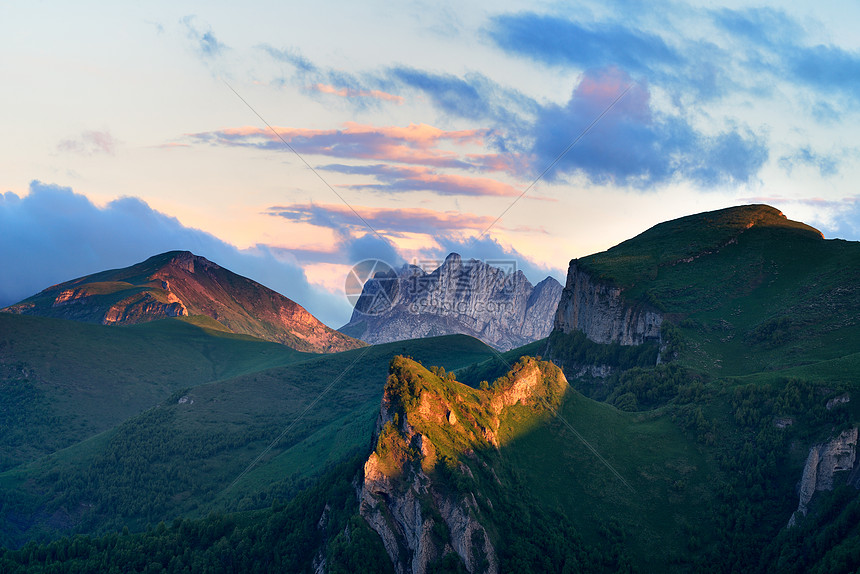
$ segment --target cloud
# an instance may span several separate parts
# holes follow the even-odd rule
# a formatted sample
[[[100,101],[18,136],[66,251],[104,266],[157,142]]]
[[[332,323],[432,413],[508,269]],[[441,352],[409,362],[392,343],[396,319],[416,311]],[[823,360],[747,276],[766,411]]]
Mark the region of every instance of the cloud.
[[[790,58],[786,58],[785,63],[789,71],[793,74],[795,78],[820,91],[836,90],[855,101],[860,97],[860,56],[856,53],[851,53],[836,47],[820,45],[806,48],[798,47],[788,51]]]
[[[277,61],[289,64],[297,70],[301,75],[310,74],[315,74],[319,73],[318,67],[300,53],[299,49],[286,47],[288,48],[278,49],[268,44],[264,44],[259,47],[270,56]]]
[[[428,253],[435,256],[440,264],[448,253],[454,252],[460,254],[464,260],[474,258],[495,266],[510,269],[514,268],[523,272],[531,283],[535,285],[550,275],[564,285],[566,276],[566,269],[548,268],[538,264],[513,248],[506,248],[493,238],[486,236],[480,238],[472,237],[465,238],[453,236],[444,236],[437,239],[438,243],[442,246],[442,250]]]
[[[745,58],[750,67],[757,72],[770,72],[764,76],[759,75],[760,81],[767,82],[776,77],[792,78],[797,84],[810,88],[826,97],[836,93],[855,100],[860,96],[860,53],[848,51],[832,45],[805,45],[806,34],[802,25],[783,12],[767,8],[755,8],[738,10],[723,9],[712,13],[715,24],[745,43],[744,50],[739,50],[739,54],[748,54],[752,49],[753,55]]]
[[[453,211],[439,211],[423,208],[373,208],[358,206],[354,210],[377,231],[384,234],[400,235],[406,233],[428,234],[433,236],[466,232],[470,230],[480,232],[487,228],[493,221],[493,217]],[[346,228],[361,229],[366,227],[347,206],[328,204],[294,204],[269,207],[265,212],[271,215],[333,229],[341,229]]]
[[[441,195],[518,197],[522,190],[494,179],[453,174],[439,173],[431,168],[411,166],[407,167],[378,164],[374,165],[354,166],[333,164],[322,166],[318,169],[327,171],[355,175],[370,175],[376,178],[380,183],[368,184],[352,184],[348,188],[388,193],[398,193],[418,191],[428,191]]]
[[[404,98],[378,90],[357,89],[342,87],[341,89],[331,85],[318,83],[308,88],[310,90],[325,94],[335,95],[344,98],[352,99],[353,98],[369,98],[397,103],[399,105],[403,103]]]
[[[477,165],[463,159],[455,152],[434,147],[444,141],[459,144],[481,144],[484,130],[444,131],[425,124],[411,124],[406,127],[377,127],[347,122],[342,130],[319,130],[279,127],[272,127],[277,135],[268,129],[251,126],[188,134],[188,138],[199,143],[255,148],[265,150],[286,151],[282,138],[300,154],[321,155],[341,158],[394,161],[400,163],[429,165],[438,167],[471,168]]]
[[[328,325],[340,326],[351,313],[347,299],[317,289],[310,285],[302,269],[290,254],[261,244],[243,251],[205,232],[184,226],[176,219],[154,210],[138,198],[127,197],[115,200],[102,207],[96,206],[86,197],[67,188],[33,181],[27,196],[20,197],[10,192],[0,195],[0,266],[0,307],[14,303],[54,284],[103,270],[128,266],[159,253],[171,250],[188,250],[205,257],[235,272],[255,280],[296,301]]]
[[[430,247],[409,250],[418,257],[409,261],[429,271],[441,265],[448,253],[457,252],[465,259],[475,258],[495,265],[522,270],[534,285],[550,274],[563,283],[566,270],[542,266],[512,248],[506,248],[489,235],[478,237],[493,221],[493,217],[450,211],[443,212],[422,208],[407,208],[403,209],[355,207],[362,218],[385,237],[381,238],[373,233],[365,232],[366,228],[348,207],[339,205],[294,204],[270,207],[266,212],[274,216],[333,229],[340,236],[337,246],[328,254],[311,253],[301,254],[307,257],[332,263],[354,264],[365,259],[376,258],[396,268],[405,262],[401,251],[386,237],[402,237],[408,235],[427,235],[431,239],[425,243]],[[541,231],[534,228],[518,227],[513,231]],[[497,224],[497,229],[510,229]]]
[[[765,7],[736,10],[725,8],[711,12],[711,16],[716,25],[738,38],[744,40],[749,44],[766,47],[773,47],[791,43],[794,38],[802,37],[804,32],[801,26],[790,18],[786,13],[772,8]]]
[[[526,12],[499,15],[491,19],[485,31],[490,40],[507,53],[525,58],[544,65],[581,71],[604,68],[617,68],[668,91],[677,103],[684,102],[700,105],[724,96],[737,81],[726,70],[739,57],[719,47],[706,37],[685,37],[686,21],[679,27],[676,22],[689,12],[667,4],[659,10],[664,13],[654,31],[648,31],[648,21],[654,13],[629,15],[642,7],[638,4],[621,3],[611,13],[628,17],[623,20],[583,21],[591,16],[582,11],[577,13],[578,18]],[[672,44],[663,39],[670,30],[672,34]],[[628,25],[635,20],[636,26]]]
[[[593,23],[587,26],[561,17],[529,13],[499,15],[493,18],[488,30],[490,38],[500,47],[509,52],[519,54],[541,62],[557,65],[573,65],[582,68],[617,66],[633,72],[651,72],[655,66],[678,66],[684,59],[659,36],[613,23]]]
[[[211,59],[217,57],[227,50],[227,46],[218,40],[210,28],[202,32],[195,24],[195,16],[190,15],[182,18],[180,22],[185,28],[188,36],[195,44],[196,51],[202,56],[207,59]]]
[[[485,33],[503,51],[546,65],[582,70],[615,67],[669,91],[675,100],[695,109],[704,102],[746,92],[759,95],[773,90],[776,82],[791,82],[793,87],[805,87],[825,99],[841,96],[848,102],[860,98],[860,53],[832,45],[810,44],[805,25],[781,10],[766,7],[735,9],[714,9],[664,6],[665,17],[657,23],[646,18],[620,19],[617,14],[628,14],[629,7],[612,11],[612,16],[590,21],[591,16],[583,11],[573,17],[523,12],[492,17]],[[672,34],[670,44],[665,38]]]
[[[488,130],[475,129],[447,131],[424,124],[410,124],[404,127],[396,126],[376,126],[347,122],[342,129],[319,130],[273,126],[272,129],[249,126],[188,134],[188,138],[199,143],[245,147],[269,150],[285,150],[282,139],[301,153],[321,155],[344,158],[369,159],[382,159],[404,163],[431,165],[439,167],[468,168],[474,166],[460,158],[456,152],[436,147],[445,142],[460,145],[481,145]]]
[[[87,156],[98,154],[114,155],[120,142],[114,138],[108,130],[102,131],[85,131],[75,138],[71,138],[62,140],[57,144],[57,151],[64,152]]]
[[[432,74],[408,67],[397,67],[389,71],[392,77],[408,86],[418,89],[428,94],[439,109],[457,116],[478,119],[489,117],[490,111],[486,105],[486,100],[479,92],[478,88],[471,83],[450,74],[440,75]]]
[[[490,236],[476,237],[493,222],[493,217],[450,211],[443,212],[422,208],[401,209],[356,207],[359,215],[384,236],[399,237],[409,234],[425,234],[433,239],[426,244],[434,246],[411,251],[419,256],[408,261],[430,271],[441,265],[448,253],[457,252],[465,259],[474,258],[499,266],[522,270],[534,285],[550,274],[563,283],[566,270],[542,266],[512,248],[506,248]],[[330,228],[338,232],[339,242],[330,253],[302,253],[303,256],[330,263],[354,264],[365,259],[379,259],[396,268],[406,262],[397,247],[386,238],[382,238],[371,232],[365,232],[366,228],[348,207],[339,205],[296,204],[283,206],[272,206],[266,211],[271,215],[294,221]],[[532,228],[517,228],[516,231],[536,231]]]
[[[489,128],[450,131],[423,124],[384,127],[348,122],[341,129],[319,130],[279,127],[270,130],[251,126],[188,134],[190,141],[215,145],[249,147],[263,150],[286,151],[282,138],[301,155],[318,155],[360,161],[385,161],[381,163],[356,165],[330,164],[319,169],[345,174],[372,176],[377,182],[349,186],[381,193],[428,192],[445,195],[517,197],[522,190],[499,180],[445,171],[504,172],[521,180],[534,177],[591,124],[626,87],[631,89],[591,131],[583,142],[569,151],[546,179],[555,180],[566,174],[582,173],[593,183],[626,185],[641,188],[677,180],[688,180],[702,186],[744,183],[753,179],[769,156],[765,139],[741,127],[732,126],[718,133],[702,134],[682,116],[662,113],[654,109],[648,84],[636,81],[618,67],[587,70],[565,105],[549,104],[534,107],[532,120],[517,120],[524,130],[516,146],[526,146],[501,153],[469,153],[468,147],[492,147],[497,130]]]
[[[266,43],[258,47],[276,61],[290,66],[293,70],[291,77],[278,77],[275,82],[282,84],[292,83],[303,88],[308,94],[332,95],[341,97],[357,109],[365,109],[374,105],[389,103],[400,105],[404,102],[404,97],[390,92],[379,79],[369,74],[357,75],[332,68],[319,66],[303,55],[299,49],[294,47],[276,48]]]
[[[386,262],[394,268],[406,263],[392,243],[372,233],[368,233],[356,238],[351,236],[344,237],[339,245],[339,251],[345,254],[350,264],[355,264],[368,259],[377,259]]]
[[[491,119],[494,124],[504,128],[493,133],[489,143],[500,151],[506,150],[506,139],[515,139],[522,128],[519,124],[522,114],[535,107],[534,100],[513,89],[502,86],[480,73],[470,72],[462,78],[449,74],[436,74],[407,66],[392,66],[378,73],[365,73],[357,75],[332,68],[319,66],[303,55],[298,48],[289,47],[281,49],[262,44],[261,49],[272,58],[293,68],[294,72],[289,81],[312,93],[341,96],[358,108],[364,108],[371,102],[392,102],[398,104],[404,103],[404,97],[398,93],[407,90],[415,90],[427,96],[437,108],[450,115],[474,120]],[[279,78],[279,82],[287,83],[287,78]]]
[[[834,217],[834,223],[828,227],[829,235],[854,241],[860,241],[860,195],[856,195],[843,200],[843,204]]]
[[[602,120],[594,126],[580,144],[570,150],[547,177],[550,181],[565,173],[582,173],[593,183],[629,185],[640,188],[677,179],[687,179],[703,186],[747,182],[755,176],[768,158],[768,150],[762,138],[746,130],[735,128],[713,135],[702,134],[681,117],[662,114],[653,109],[648,85],[636,82],[618,67],[587,71],[565,106],[549,104],[541,110],[534,125],[534,153],[541,165],[548,165],[629,85],[630,90]]]
[[[819,154],[813,151],[807,146],[803,146],[791,154],[783,155],[779,160],[780,166],[790,175],[796,167],[804,166],[808,166],[816,168],[822,177],[828,177],[834,175],[838,172],[838,159],[832,156]]]
[[[388,70],[386,74],[388,80],[396,85],[400,84],[423,93],[431,100],[438,109],[449,115],[467,119],[488,121],[496,127],[487,134],[487,141],[490,147],[501,152],[519,149],[522,145],[520,140],[527,127],[527,118],[538,109],[537,103],[517,90],[505,87],[491,80],[482,74],[473,72],[467,73],[463,78],[449,74],[437,74],[405,66],[397,66]]]
[[[372,126],[349,122],[340,130],[319,130],[279,127],[268,129],[250,126],[189,134],[185,137],[194,142],[212,145],[246,147],[275,151],[288,151],[284,141],[301,155],[319,155],[352,160],[390,162],[386,164],[356,165],[333,164],[322,166],[318,169],[345,174],[374,176],[379,183],[355,185],[349,187],[387,193],[428,191],[442,195],[487,196],[518,196],[521,190],[495,179],[460,174],[442,173],[439,169],[452,169],[483,172],[503,171],[516,176],[526,172],[529,160],[518,154],[469,153],[469,149],[483,145],[489,132],[483,129],[448,131],[424,124],[411,124],[407,126]]]

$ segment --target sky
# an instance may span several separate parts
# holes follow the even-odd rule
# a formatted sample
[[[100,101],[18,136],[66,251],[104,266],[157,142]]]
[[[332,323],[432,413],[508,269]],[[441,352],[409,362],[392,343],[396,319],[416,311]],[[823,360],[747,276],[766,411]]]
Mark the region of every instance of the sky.
[[[343,288],[350,267],[367,258],[433,268],[452,250],[467,258],[512,262],[535,284],[549,274],[563,282],[569,260],[607,249],[667,219],[740,204],[766,203],[821,230],[828,239],[860,240],[860,34],[860,4],[853,2],[599,2],[245,2],[3,2],[0,7],[0,306],[11,304],[56,283],[106,269],[124,267],[166,250],[187,249],[285,294],[335,329],[348,321],[352,310]]]

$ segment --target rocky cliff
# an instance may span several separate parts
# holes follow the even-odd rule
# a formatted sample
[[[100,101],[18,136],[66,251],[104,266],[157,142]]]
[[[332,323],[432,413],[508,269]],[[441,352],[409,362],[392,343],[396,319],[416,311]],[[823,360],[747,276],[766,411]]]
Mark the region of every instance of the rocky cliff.
[[[841,471],[851,471],[855,466],[858,434],[858,428],[855,427],[844,431],[837,437],[828,442],[812,446],[808,455],[799,487],[799,501],[798,508],[792,515],[787,526],[792,527],[802,516],[806,516],[810,502],[816,491],[832,490],[834,486],[835,473]]]
[[[320,352],[335,352],[363,346],[362,342],[351,338],[326,326],[295,302],[249,279],[236,274],[204,258],[185,251],[174,251],[155,256],[130,267],[90,275],[48,288],[40,293],[3,310],[11,312],[61,318],[110,325],[127,325],[174,317],[203,316],[213,319],[226,331],[281,343],[301,351]]]
[[[625,299],[621,288],[596,280],[579,266],[577,260],[573,259],[570,263],[565,287],[561,295],[555,317],[554,328],[569,333],[575,330],[582,331],[591,340],[598,343],[619,343],[623,345],[637,345],[649,340],[660,341],[660,329],[663,319],[662,314],[641,304],[632,304]]]
[[[451,253],[440,267],[429,273],[416,266],[404,266],[399,271],[373,278],[366,282],[350,320],[340,331],[373,344],[409,339],[459,333],[473,336],[500,350],[508,350],[548,336],[552,328],[552,320],[562,289],[558,282],[549,276],[534,287],[521,271],[509,272],[477,260],[463,261],[457,253]]]
[[[430,372],[410,359],[396,357],[392,362],[375,431],[375,447],[364,466],[360,487],[360,514],[380,536],[397,573],[423,574],[446,555],[456,554],[467,572],[499,572],[498,556],[484,515],[476,497],[485,498],[475,482],[475,474],[486,471],[475,454],[477,450],[498,448],[499,426],[507,408],[516,404],[530,404],[543,411],[545,404],[558,405],[567,385],[562,373],[552,364],[524,358],[503,382],[489,390],[477,390]]]

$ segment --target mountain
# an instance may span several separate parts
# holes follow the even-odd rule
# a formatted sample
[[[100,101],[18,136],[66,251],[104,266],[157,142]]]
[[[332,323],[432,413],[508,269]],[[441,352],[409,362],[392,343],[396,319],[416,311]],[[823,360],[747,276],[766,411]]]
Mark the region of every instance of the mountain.
[[[154,256],[141,263],[126,268],[101,272],[53,286],[4,310],[8,312],[59,318],[109,325],[127,325],[174,317],[200,317],[209,326],[286,345],[297,350],[309,352],[335,352],[360,347],[362,343],[324,325],[297,303],[251,280],[236,274],[204,258],[185,251],[173,251]]]
[[[0,550],[0,571],[127,569],[352,572],[813,572],[856,572],[860,565],[860,465],[856,447],[860,420],[860,243],[832,240],[766,206],[744,206],[667,221],[607,251],[573,260],[549,337],[500,354],[464,335],[404,341],[255,367],[251,348],[237,376],[177,390],[159,404],[90,439],[0,473],[0,522],[7,547],[38,540],[17,550]],[[30,365],[54,376],[40,387],[47,394],[62,377],[67,359],[60,338],[42,341],[36,331],[6,344],[9,383],[22,376],[13,351],[31,345]],[[145,329],[185,323],[173,319],[128,328]],[[380,294],[399,289],[377,280]],[[87,324],[100,332],[127,331]],[[77,392],[73,380],[60,392]]]
[[[518,405],[536,407],[539,412],[558,406],[568,385],[559,369],[551,364],[527,360],[519,364],[508,380],[492,389],[474,389],[432,373],[410,359],[396,356],[392,363],[375,429],[375,447],[364,465],[360,497],[360,513],[381,539],[397,573],[425,573],[433,563],[444,560],[447,554],[456,555],[468,572],[498,573],[500,559],[488,531],[491,513],[486,512],[496,505],[470,483],[468,496],[446,483],[458,480],[476,482],[475,473],[490,474],[492,457],[486,453],[506,442],[501,424],[508,418],[510,407]]]
[[[708,514],[715,496],[706,485],[717,465],[662,412],[645,416],[620,411],[588,399],[571,388],[557,365],[524,355],[506,366],[507,371],[492,383],[475,388],[459,382],[439,368],[428,369],[408,358],[396,357],[392,361],[374,432],[373,449],[359,474],[359,513],[380,537],[397,573],[454,572],[458,563],[466,572],[561,571],[564,564],[577,564],[582,571],[663,571],[684,564],[688,531],[694,523],[703,539],[710,542],[715,519]],[[609,550],[623,539],[623,546]]]
[[[817,229],[787,219],[781,212],[767,205],[748,205],[694,215],[663,223],[604,252],[571,261],[566,284],[555,318],[555,334],[583,334],[590,342],[626,345],[649,343],[679,357],[680,363],[718,377],[777,371],[860,352],[860,249],[857,242],[825,239]]]
[[[404,265],[400,270],[380,273],[366,282],[349,322],[339,330],[372,344],[415,338],[460,333],[475,337],[500,350],[508,350],[545,337],[552,330],[552,317],[563,287],[550,276],[533,287],[521,271],[509,272],[474,259],[464,262],[458,254],[450,253],[441,266],[429,273],[416,266]]]

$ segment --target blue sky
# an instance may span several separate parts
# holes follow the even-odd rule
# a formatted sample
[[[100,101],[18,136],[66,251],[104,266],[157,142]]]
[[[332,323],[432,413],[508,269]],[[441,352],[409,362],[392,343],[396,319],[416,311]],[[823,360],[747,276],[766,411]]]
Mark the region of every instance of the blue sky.
[[[603,250],[668,218],[745,203],[767,203],[822,230],[826,237],[860,240],[860,38],[854,29],[860,10],[855,2],[784,3],[602,2],[384,3],[248,3],[244,6],[193,2],[114,3],[7,2],[0,6],[0,105],[4,133],[0,143],[0,305],[12,303],[56,282],[107,268],[126,266],[167,249],[188,249],[283,292],[335,328],[350,318],[342,284],[351,265],[369,256],[405,262],[442,260],[450,250],[467,257],[514,260],[535,284],[550,273],[562,281],[569,259]]]

